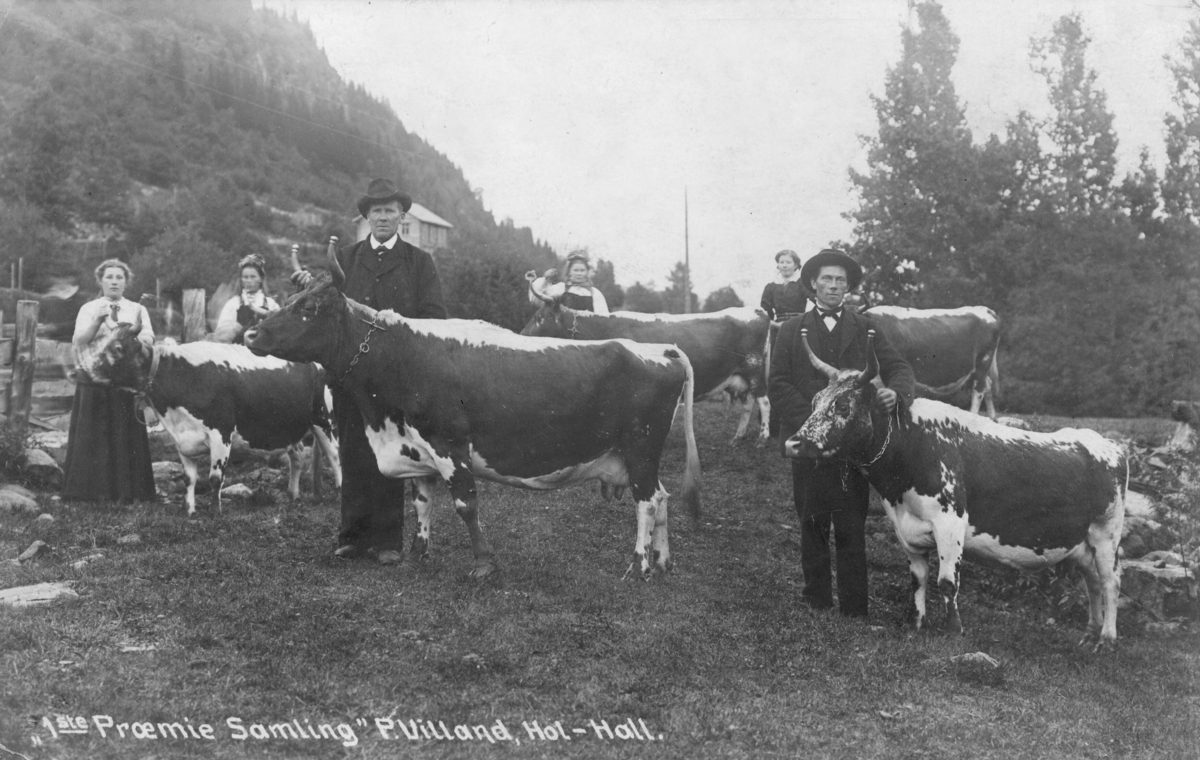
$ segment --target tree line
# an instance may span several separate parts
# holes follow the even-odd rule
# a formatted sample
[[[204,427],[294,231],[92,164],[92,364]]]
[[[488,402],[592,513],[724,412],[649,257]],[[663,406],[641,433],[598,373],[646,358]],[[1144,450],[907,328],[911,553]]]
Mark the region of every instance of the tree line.
[[[868,151],[866,172],[851,171],[857,206],[846,214],[854,229],[846,246],[864,264],[866,293],[872,302],[923,308],[987,305],[999,314],[1005,326],[1001,352],[1002,402],[1006,410],[1080,416],[1127,416],[1165,413],[1172,399],[1197,397],[1200,355],[1200,15],[1167,63],[1174,83],[1174,111],[1164,115],[1166,165],[1161,177],[1143,147],[1139,167],[1122,178],[1116,175],[1117,136],[1102,84],[1088,61],[1090,39],[1084,18],[1076,12],[1063,16],[1030,45],[1030,64],[1044,82],[1053,112],[1043,119],[1022,111],[1007,123],[1005,133],[975,142],[951,79],[960,43],[937,2],[915,5],[913,23],[902,30],[901,60],[887,71],[883,95],[873,98],[879,133],[863,137]]]
[[[55,277],[74,276],[90,289],[92,268],[105,256],[120,255],[135,268],[134,297],[160,283],[165,296],[178,299],[184,287],[214,288],[233,279],[236,260],[252,252],[268,259],[275,291],[286,288],[288,240],[310,241],[315,256],[330,233],[352,242],[353,204],[373,176],[389,177],[453,226],[447,248],[432,253],[448,274],[447,300],[452,316],[482,318],[518,328],[526,316],[524,271],[556,264],[554,249],[524,228],[496,221],[459,168],[417,135],[407,131],[390,106],[336,75],[306,24],[243,0],[220,3],[89,4],[50,1],[13,7],[0,27],[0,268],[24,258],[25,286],[41,290]],[[318,227],[297,225],[278,213],[312,205],[325,215]],[[515,285],[507,298],[491,297],[501,282]]]

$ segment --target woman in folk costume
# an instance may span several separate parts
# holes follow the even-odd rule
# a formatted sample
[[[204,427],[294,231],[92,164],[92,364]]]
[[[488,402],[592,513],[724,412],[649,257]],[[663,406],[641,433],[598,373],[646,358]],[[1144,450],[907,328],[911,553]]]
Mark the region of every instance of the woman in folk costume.
[[[90,383],[86,372],[77,372],[75,393],[72,408],[62,494],[64,498],[91,501],[118,501],[151,500],[156,496],[146,429],[135,415],[135,397],[128,390]],[[95,277],[101,289],[100,297],[83,305],[77,316],[73,340],[77,364],[87,367],[93,362],[96,350],[106,342],[107,337],[123,323],[139,326],[138,339],[147,346],[153,345],[154,335],[149,313],[144,306],[124,298],[124,293],[133,276],[129,266],[117,259],[108,259],[95,268]]]
[[[599,315],[610,315],[604,294],[591,283],[592,269],[588,253],[584,251],[575,251],[568,254],[563,273],[565,281],[546,285],[552,277],[557,277],[557,272],[549,270],[546,276],[535,281],[529,295],[530,302],[539,305],[543,300],[535,296],[533,291],[538,290],[548,297],[559,299],[560,305],[579,311],[592,312]]]
[[[214,334],[214,341],[241,344],[245,331],[262,320],[269,313],[279,308],[279,304],[265,293],[265,263],[261,256],[252,254],[243,258],[238,264],[241,287],[237,295],[226,302],[219,316]]]

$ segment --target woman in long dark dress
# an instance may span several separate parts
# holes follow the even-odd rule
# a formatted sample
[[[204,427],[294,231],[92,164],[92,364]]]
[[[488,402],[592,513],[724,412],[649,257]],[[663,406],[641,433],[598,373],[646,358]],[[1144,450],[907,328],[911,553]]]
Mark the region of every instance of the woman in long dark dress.
[[[770,377],[771,357],[780,326],[784,322],[807,311],[809,298],[806,288],[802,285],[800,277],[801,264],[798,254],[791,250],[785,249],[778,252],[775,256],[778,275],[775,281],[765,286],[761,301],[761,307],[767,314],[770,321],[769,328],[770,345],[766,354],[766,375]],[[777,435],[779,426],[779,418],[775,415],[771,415],[769,429],[770,435]]]
[[[91,383],[85,372],[76,372],[76,389],[72,409],[63,490],[63,498],[87,501],[118,501],[152,500],[156,495],[146,430],[135,415],[134,395],[128,391]],[[96,267],[95,274],[102,296],[83,305],[77,317],[73,342],[78,366],[85,367],[92,363],[94,352],[121,323],[140,324],[139,341],[152,346],[154,337],[149,314],[143,305],[124,298],[125,289],[132,279],[132,272],[126,264],[116,259],[108,259]]]

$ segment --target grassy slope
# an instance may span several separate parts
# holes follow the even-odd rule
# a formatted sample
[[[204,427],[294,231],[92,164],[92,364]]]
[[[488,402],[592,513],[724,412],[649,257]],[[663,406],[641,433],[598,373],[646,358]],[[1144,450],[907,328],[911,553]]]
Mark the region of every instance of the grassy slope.
[[[1126,619],[1119,652],[1097,656],[1075,648],[1082,620],[1047,625],[1047,610],[982,595],[991,572],[971,565],[964,574],[964,638],[907,631],[909,599],[906,564],[883,517],[872,517],[868,527],[873,601],[869,624],[811,611],[799,603],[798,543],[787,466],[774,452],[725,446],[735,417],[716,404],[697,407],[706,484],[703,526],[675,517],[671,542],[678,570],[663,582],[623,582],[636,523],[631,503],[603,503],[593,485],[554,494],[532,494],[487,484],[481,489],[482,518],[505,569],[503,584],[477,585],[463,578],[471,561],[465,530],[443,499],[436,514],[434,556],[427,564],[387,570],[371,562],[336,562],[330,555],[338,517],[332,503],[269,507],[232,506],[215,516],[202,496],[198,519],[186,520],[179,505],[127,508],[62,505],[47,528],[23,516],[0,515],[0,541],[8,557],[38,537],[56,549],[48,559],[0,569],[0,587],[74,578],[81,600],[34,609],[0,611],[0,673],[5,684],[0,713],[0,743],[34,757],[395,757],[633,757],[1016,757],[1195,756],[1200,738],[1200,651],[1195,638],[1145,639]],[[522,741],[521,746],[458,742],[384,742],[359,726],[360,746],[343,750],[334,741],[232,741],[223,720],[331,723],[388,716],[470,724],[504,722]],[[58,712],[76,715],[109,714],[119,721],[183,721],[214,723],[218,742],[66,737],[43,747],[30,747],[28,717]],[[590,720],[640,719],[664,737],[661,745],[580,737],[569,743],[527,742],[521,720],[585,727]],[[683,437],[674,434],[664,470],[667,489],[678,490]],[[1000,670],[953,664],[952,655],[984,651],[1002,662]],[[106,558],[77,571],[70,563],[97,550]],[[117,537],[139,532],[141,544],[117,545]],[[155,651],[122,653],[121,646],[149,644]]]

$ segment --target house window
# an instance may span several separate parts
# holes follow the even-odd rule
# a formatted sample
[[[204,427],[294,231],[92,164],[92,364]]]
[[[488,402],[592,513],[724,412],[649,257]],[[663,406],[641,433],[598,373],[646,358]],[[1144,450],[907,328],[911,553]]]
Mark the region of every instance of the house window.
[[[410,223],[404,221],[401,225],[401,236],[408,236],[410,233]]]

